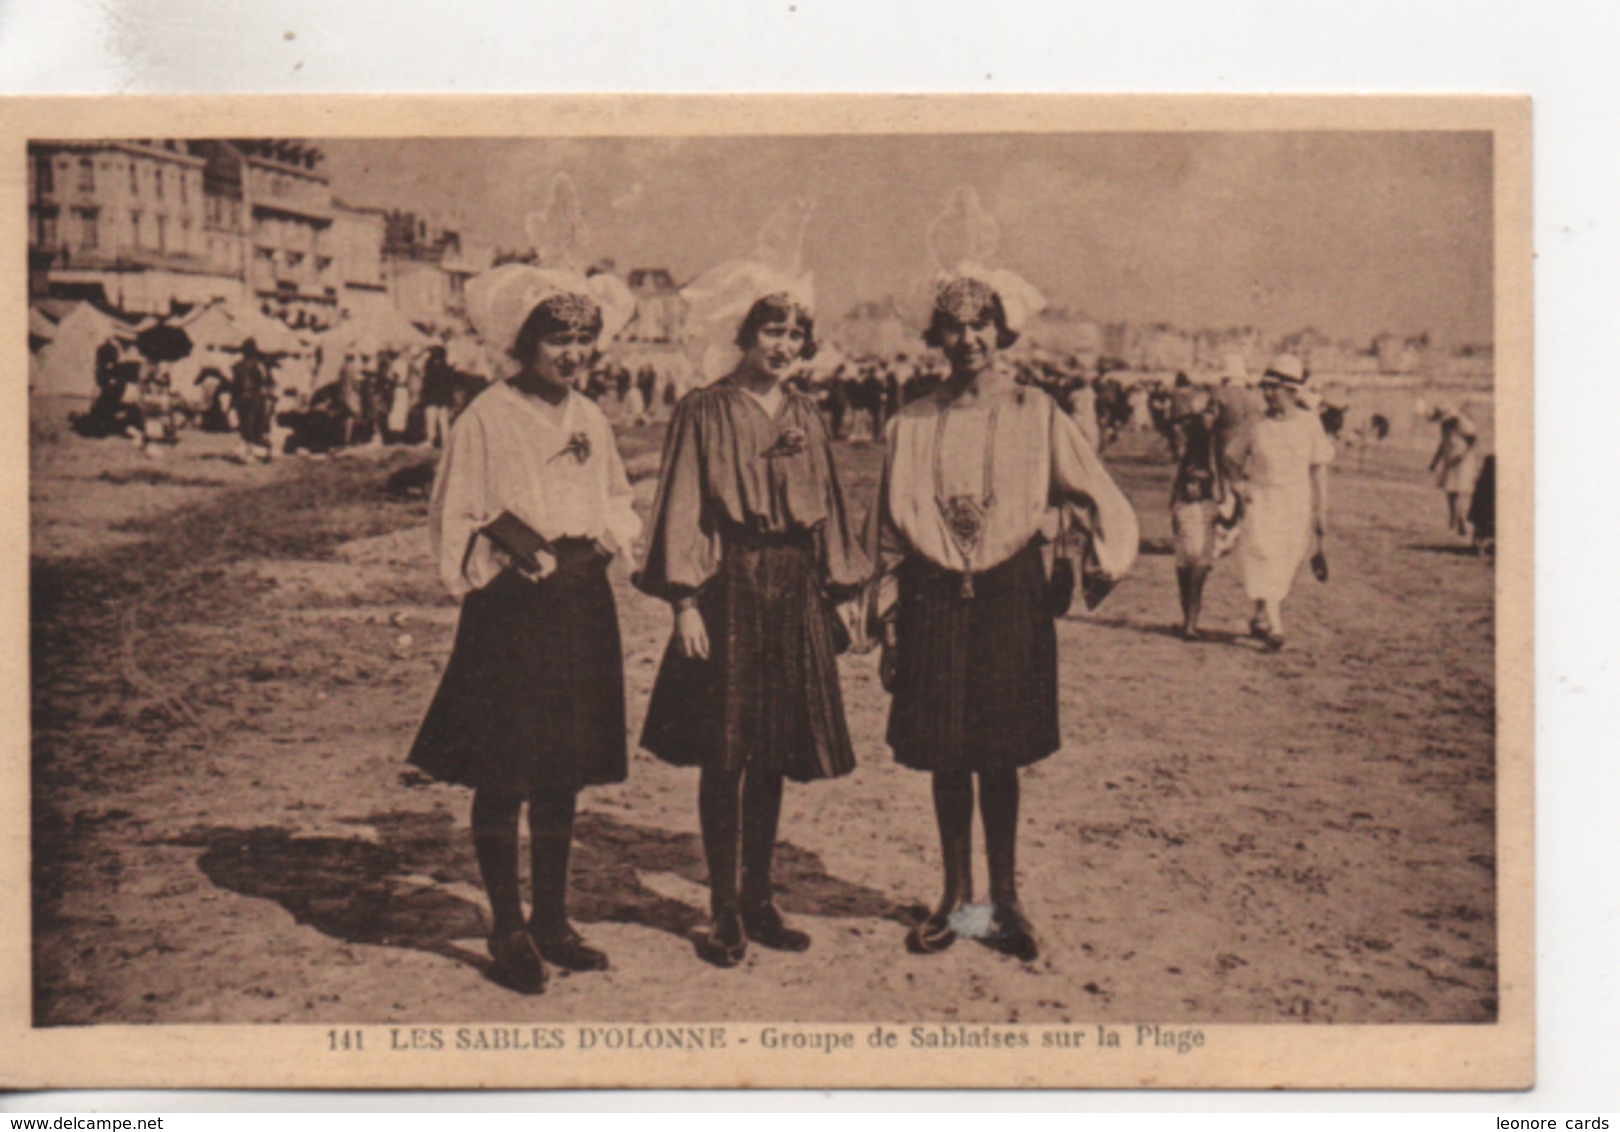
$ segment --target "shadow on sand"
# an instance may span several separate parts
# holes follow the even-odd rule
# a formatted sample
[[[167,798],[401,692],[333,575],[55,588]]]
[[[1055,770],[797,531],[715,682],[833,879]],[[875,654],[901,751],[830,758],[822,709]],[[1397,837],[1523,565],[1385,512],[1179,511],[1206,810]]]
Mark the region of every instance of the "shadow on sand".
[[[1167,637],[1178,641],[1182,640],[1180,624],[1156,623],[1146,623],[1120,619],[1074,618],[1084,624],[1106,629],[1128,631],[1150,636]],[[1249,639],[1246,635],[1227,630],[1204,628],[1199,629],[1201,640],[1194,642],[1184,642],[1190,647],[1207,644],[1248,647]]]
[[[1408,544],[1402,549],[1419,553],[1457,557],[1476,558],[1482,557],[1470,543],[1455,542],[1453,543],[1418,544]]]
[[[279,904],[299,922],[340,941],[420,950],[456,960],[489,976],[490,960],[458,941],[483,938],[491,929],[485,905],[449,889],[482,890],[469,831],[457,826],[448,812],[400,812],[372,815],[352,824],[373,828],[377,837],[298,836],[284,829],[212,827],[190,832],[175,843],[202,849],[197,866],[218,888]],[[606,814],[582,813],[577,820],[571,868],[570,909],[575,922],[637,924],[693,941],[709,920],[706,910],[657,893],[642,880],[645,873],[670,873],[699,886],[708,884],[699,836],[632,824]],[[883,893],[830,876],[818,855],[785,842],[778,845],[774,871],[780,905],[787,914],[882,919],[910,925],[914,914]]]

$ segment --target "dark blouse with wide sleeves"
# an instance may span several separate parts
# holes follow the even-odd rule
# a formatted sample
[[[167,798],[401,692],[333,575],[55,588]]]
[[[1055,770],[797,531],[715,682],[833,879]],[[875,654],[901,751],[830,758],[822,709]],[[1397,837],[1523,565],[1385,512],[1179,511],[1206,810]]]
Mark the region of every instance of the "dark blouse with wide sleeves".
[[[645,563],[634,580],[639,589],[673,603],[696,602],[711,641],[708,659],[686,658],[672,640],[655,683],[642,745],[667,762],[735,770],[751,765],[803,780],[845,775],[854,765],[836,669],[838,622],[832,603],[866,583],[872,568],[848,516],[824,424],[812,399],[787,389],[773,417],[755,397],[728,381],[690,393],[678,406],[666,440],[660,486],[653,511]]]

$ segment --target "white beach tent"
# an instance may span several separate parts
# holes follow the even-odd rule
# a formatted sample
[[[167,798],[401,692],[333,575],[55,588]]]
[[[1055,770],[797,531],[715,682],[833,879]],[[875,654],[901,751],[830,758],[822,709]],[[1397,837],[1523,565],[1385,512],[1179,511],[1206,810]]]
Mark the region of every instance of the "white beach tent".
[[[96,395],[95,356],[101,345],[110,339],[126,340],[132,336],[132,329],[86,302],[80,302],[57,322],[52,342],[40,351],[37,369],[31,373],[33,393],[44,396],[69,396],[90,399]]]

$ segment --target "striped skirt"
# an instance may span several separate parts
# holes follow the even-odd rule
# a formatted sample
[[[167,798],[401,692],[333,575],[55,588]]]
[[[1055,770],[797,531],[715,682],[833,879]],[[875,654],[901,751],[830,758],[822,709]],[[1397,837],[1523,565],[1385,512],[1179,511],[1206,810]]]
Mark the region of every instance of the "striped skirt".
[[[731,768],[760,767],[802,782],[848,774],[855,764],[840,692],[832,610],[820,587],[814,537],[803,532],[779,536],[727,534],[719,573],[697,596],[711,648],[708,659],[685,658],[672,638],[653,689],[641,746],[672,765]]]
[[[898,648],[895,683],[887,739],[900,765],[935,772],[996,770],[1032,764],[1059,750],[1056,630],[1047,602],[1047,581],[1040,549],[1034,542],[1004,563],[974,576],[974,597],[961,596],[961,575],[914,555],[899,571]]]
[[[559,572],[537,584],[508,571],[464,598],[452,654],[408,759],[411,764],[440,780],[522,796],[539,789],[573,791],[585,786],[622,782],[628,773],[622,649],[615,603],[606,573],[606,561],[589,544],[559,543]]]

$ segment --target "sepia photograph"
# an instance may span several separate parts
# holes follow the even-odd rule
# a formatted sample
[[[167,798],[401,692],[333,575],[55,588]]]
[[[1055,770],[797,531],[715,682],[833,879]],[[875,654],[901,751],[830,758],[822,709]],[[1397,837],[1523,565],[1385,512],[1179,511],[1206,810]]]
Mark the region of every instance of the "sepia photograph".
[[[214,110],[181,100],[95,115],[57,101],[16,135],[6,200],[15,210],[13,397],[26,387],[27,704],[0,785],[27,832],[9,888],[4,1047],[19,1053],[7,1084],[1236,1085],[1524,1088],[1532,1074],[1528,105],[1517,99],[1116,100],[1021,97],[919,106],[902,98],[434,101],[321,115],[266,98]],[[212,1068],[174,1055],[219,1042]]]

